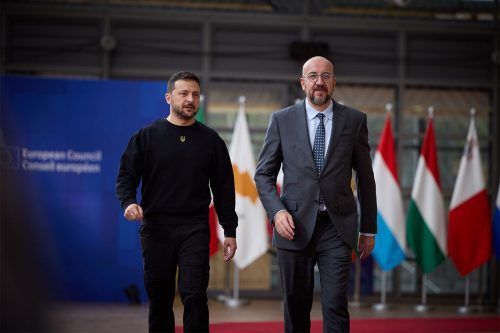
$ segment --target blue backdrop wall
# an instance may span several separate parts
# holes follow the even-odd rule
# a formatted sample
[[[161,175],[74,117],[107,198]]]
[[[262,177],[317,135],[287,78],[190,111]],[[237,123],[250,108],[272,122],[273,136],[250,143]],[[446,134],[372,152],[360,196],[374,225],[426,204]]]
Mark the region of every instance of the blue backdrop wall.
[[[40,248],[34,249],[44,269],[44,278],[49,281],[55,298],[65,300],[90,301],[125,301],[124,288],[132,284],[139,287],[142,300],[146,299],[143,287],[141,254],[138,236],[138,224],[126,221],[115,194],[115,183],[120,157],[131,135],[144,125],[168,114],[168,106],[164,99],[167,83],[157,82],[77,80],[65,80],[7,76],[2,76],[1,81],[1,113],[2,167],[8,168],[12,179],[21,179],[22,183],[10,184],[23,194],[23,209],[37,214],[30,214],[30,225],[36,229],[36,238],[40,240]]]

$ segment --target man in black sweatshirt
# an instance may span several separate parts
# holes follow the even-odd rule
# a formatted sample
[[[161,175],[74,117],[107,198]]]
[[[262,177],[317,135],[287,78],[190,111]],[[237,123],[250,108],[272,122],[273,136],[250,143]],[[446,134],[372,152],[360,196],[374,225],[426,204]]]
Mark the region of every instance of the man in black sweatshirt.
[[[238,220],[235,211],[235,195],[233,171],[225,143],[215,131],[195,120],[200,100],[200,86],[198,77],[190,72],[178,72],[169,79],[166,100],[170,105],[170,114],[141,129],[132,136],[122,156],[116,184],[117,195],[125,211],[123,216],[130,221],[141,221],[140,234],[144,266],[144,278],[149,301],[149,332],[175,332],[175,322],[172,308],[175,295],[175,279],[178,266],[178,289],[184,308],[184,332],[209,332],[209,321],[207,292],[209,277],[209,248],[210,234],[208,214],[212,190],[214,203],[220,223],[224,230],[224,260],[228,261],[234,256],[237,246],[235,237]],[[142,180],[140,206],[136,201],[136,190]]]

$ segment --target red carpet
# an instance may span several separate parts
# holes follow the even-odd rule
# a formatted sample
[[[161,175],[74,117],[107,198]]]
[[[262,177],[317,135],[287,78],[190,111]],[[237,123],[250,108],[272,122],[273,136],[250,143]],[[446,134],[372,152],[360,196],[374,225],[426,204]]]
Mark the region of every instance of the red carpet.
[[[434,333],[457,332],[463,333],[468,332],[500,332],[500,317],[469,317],[465,318],[397,318],[363,319],[355,319],[351,321],[351,333]],[[211,325],[211,333],[278,333],[283,332],[283,322],[243,322],[241,323],[220,323]],[[322,321],[312,321],[311,333],[322,333]],[[176,333],[182,333],[182,328],[177,328]]]

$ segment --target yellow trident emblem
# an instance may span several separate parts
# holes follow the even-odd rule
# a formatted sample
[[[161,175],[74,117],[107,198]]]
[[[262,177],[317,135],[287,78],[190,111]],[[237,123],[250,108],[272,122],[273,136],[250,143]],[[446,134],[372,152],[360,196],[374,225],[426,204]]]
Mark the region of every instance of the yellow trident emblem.
[[[184,136],[180,136],[180,140],[182,143],[186,141],[186,137]]]

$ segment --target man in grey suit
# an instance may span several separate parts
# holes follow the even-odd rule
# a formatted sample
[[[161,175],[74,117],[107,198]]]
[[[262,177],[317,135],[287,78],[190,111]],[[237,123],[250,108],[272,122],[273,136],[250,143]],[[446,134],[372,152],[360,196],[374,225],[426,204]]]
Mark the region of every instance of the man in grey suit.
[[[309,332],[314,285],[314,265],[318,265],[320,275],[323,321],[323,332],[349,332],[350,328],[347,294],[352,249],[357,248],[361,258],[367,257],[373,249],[376,230],[376,192],[369,147],[366,114],[338,103],[332,97],[336,82],[333,65],[327,58],[313,57],[304,63],[300,83],[307,97],[300,103],[272,114],[255,175],[255,179],[260,198],[274,227],[273,244],[277,247],[284,306],[285,332]],[[351,187],[352,169],[357,173],[357,192],[360,205],[360,217]],[[284,175],[281,197],[277,195],[276,180],[281,165]]]

